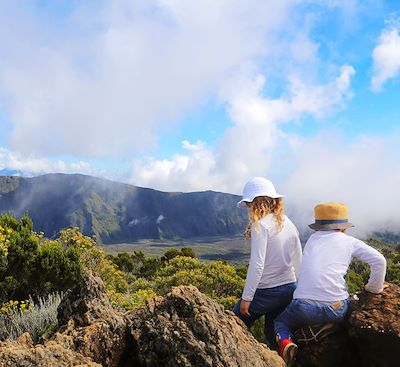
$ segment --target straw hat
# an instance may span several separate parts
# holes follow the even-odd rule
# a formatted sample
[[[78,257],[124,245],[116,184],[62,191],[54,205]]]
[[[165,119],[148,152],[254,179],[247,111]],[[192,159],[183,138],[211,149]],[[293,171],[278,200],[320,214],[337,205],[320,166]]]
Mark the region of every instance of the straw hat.
[[[315,217],[315,223],[309,225],[309,227],[315,230],[325,230],[346,229],[355,226],[348,221],[348,209],[346,205],[342,203],[334,202],[329,202],[316,205],[314,209]]]
[[[279,198],[284,196],[277,193],[274,186],[272,182],[262,177],[254,177],[247,182],[244,187],[243,192],[243,198],[236,205],[241,208],[246,208],[246,202],[252,202],[256,197],[261,196],[267,196],[273,198]]]

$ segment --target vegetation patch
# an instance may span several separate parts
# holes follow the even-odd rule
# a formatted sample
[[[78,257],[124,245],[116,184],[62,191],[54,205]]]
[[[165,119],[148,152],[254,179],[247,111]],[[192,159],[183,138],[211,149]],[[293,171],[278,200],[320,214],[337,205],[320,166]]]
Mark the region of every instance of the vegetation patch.
[[[63,294],[61,293],[52,293],[45,297],[39,297],[36,301],[31,298],[27,301],[10,301],[2,305],[0,316],[0,340],[11,339],[15,339],[24,332],[30,333],[33,341],[37,341],[44,333],[50,332],[55,330],[57,326],[57,309],[61,301]]]
[[[74,287],[81,279],[84,272],[89,270],[101,277],[104,282],[112,304],[117,309],[130,310],[143,305],[151,298],[168,293],[173,286],[192,284],[230,310],[239,299],[244,286],[247,269],[247,265],[229,263],[223,259],[202,261],[191,247],[169,248],[159,256],[147,256],[141,251],[125,252],[108,254],[97,243],[95,237],[85,236],[75,227],[62,230],[56,239],[46,239],[43,233],[34,233],[31,219],[25,215],[19,220],[8,214],[0,215],[0,339],[13,338],[28,330],[36,341],[43,333],[50,332],[57,326],[56,310],[63,293]],[[388,264],[386,280],[400,284],[400,244],[385,243],[375,237],[367,241],[385,256]],[[370,275],[368,265],[355,260],[351,265],[346,278],[350,294],[361,290]],[[259,340],[263,341],[263,320],[258,320],[251,330]]]

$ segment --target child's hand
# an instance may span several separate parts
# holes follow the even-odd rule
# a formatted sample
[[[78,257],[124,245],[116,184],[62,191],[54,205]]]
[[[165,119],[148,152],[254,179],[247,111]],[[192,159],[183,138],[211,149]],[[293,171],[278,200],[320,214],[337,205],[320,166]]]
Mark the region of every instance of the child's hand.
[[[389,285],[385,283],[382,288],[379,289],[371,287],[371,286],[368,285],[370,284],[366,284],[364,288],[367,291],[371,293],[377,294],[381,293],[384,289],[388,287]]]
[[[251,316],[249,312],[249,306],[250,308],[251,301],[241,300],[240,307],[240,313],[248,317],[252,317]]]

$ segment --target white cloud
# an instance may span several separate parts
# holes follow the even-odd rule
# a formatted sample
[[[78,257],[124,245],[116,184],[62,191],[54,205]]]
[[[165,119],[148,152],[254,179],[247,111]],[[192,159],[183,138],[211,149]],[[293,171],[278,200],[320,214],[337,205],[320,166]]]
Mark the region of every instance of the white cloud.
[[[380,91],[387,80],[397,77],[400,71],[400,26],[398,23],[397,26],[393,25],[389,28],[383,30],[380,36],[378,44],[373,51],[373,75],[371,81],[371,86],[373,90],[377,92]]]
[[[217,179],[213,177],[213,173],[215,164],[215,160],[212,153],[208,148],[205,143],[199,141],[195,144],[191,144],[187,141],[182,141],[182,147],[187,151],[187,155],[177,154],[169,159],[158,160],[153,158],[149,158],[145,160],[138,160],[133,163],[132,170],[128,181],[140,186],[151,187],[167,191],[190,191],[207,190],[217,185]]]
[[[300,138],[296,136],[282,136],[278,138],[275,150],[268,153],[262,151],[255,158],[260,169],[249,173],[249,167],[246,163],[247,150],[253,150],[253,141],[243,145],[231,159],[231,165],[237,168],[234,172],[229,165],[224,169],[217,169],[216,152],[204,146],[202,153],[207,160],[191,151],[185,156],[175,156],[169,160],[161,161],[152,160],[151,164],[136,166],[135,177],[147,186],[163,188],[170,191],[175,191],[177,187],[184,187],[189,191],[213,189],[240,194],[244,182],[252,175],[262,175],[273,179],[279,191],[285,194],[288,212],[302,232],[308,228],[308,224],[313,222],[313,209],[316,204],[327,201],[339,201],[347,204],[350,212],[350,219],[356,227],[349,231],[363,238],[377,231],[400,231],[400,224],[398,220],[400,216],[400,190],[400,172],[398,168],[400,160],[400,153],[393,150],[400,138],[400,131],[394,132],[389,136],[381,137],[360,136],[354,140],[349,140],[337,131],[327,129],[323,132],[310,138]],[[274,166],[290,166],[294,169],[277,180],[269,175],[269,170],[262,163],[267,154],[271,155]],[[185,160],[185,166],[178,165],[181,159]],[[161,182],[157,172],[163,171]],[[139,177],[144,171],[148,176]],[[169,168],[163,170],[163,165]]]
[[[296,78],[292,78],[291,85],[291,89],[294,96],[291,103],[292,113],[300,113],[304,112],[312,114],[318,117],[328,113],[333,108],[340,108],[352,95],[350,89],[350,82],[355,73],[355,71],[353,67],[349,65],[343,65],[340,69],[340,75],[331,82],[326,85],[309,86],[304,84]]]
[[[287,98],[270,99],[262,96],[265,80],[261,74],[250,80],[242,78],[232,80],[221,93],[221,98],[225,103],[233,125],[214,146],[209,147],[200,141],[193,145],[186,141],[181,144],[188,154],[178,154],[168,159],[159,160],[150,158],[145,161],[135,161],[128,181],[138,185],[153,187],[168,191],[192,191],[210,189],[221,191],[239,193],[245,180],[254,175],[264,175],[269,172],[272,162],[276,165],[286,160],[282,146],[288,145],[288,149],[297,144],[297,140],[283,133],[280,124],[296,121],[306,114],[322,116],[342,106],[345,100],[350,97],[350,80],[355,71],[351,66],[345,65],[340,70],[340,74],[329,83],[322,85],[307,85],[298,78],[292,77]]]
[[[328,69],[318,57],[319,45],[307,34],[311,30],[294,10],[303,0],[264,1],[210,0],[196,2],[183,0],[151,0],[144,2],[121,0],[90,4],[81,2],[62,20],[34,9],[24,10],[13,2],[2,3],[0,14],[0,107],[2,113],[14,128],[9,138],[11,150],[0,148],[0,167],[34,173],[61,172],[76,172],[99,175],[87,162],[69,163],[36,157],[49,155],[104,156],[129,156],[134,152],[145,150],[155,145],[159,133],[169,129],[189,110],[215,97],[225,106],[233,124],[213,146],[202,142],[182,141],[183,153],[164,159],[135,160],[128,181],[135,184],[171,191],[213,190],[240,193],[244,182],[253,175],[269,176],[282,168],[285,179],[276,182],[287,196],[287,203],[303,226],[312,220],[312,208],[318,201],[339,200],[348,202],[352,219],[360,231],[398,226],[394,219],[398,218],[399,156],[393,153],[400,134],[387,138],[361,138],[349,144],[345,138],[329,133],[306,139],[284,132],[283,124],[298,122],[305,114],[320,118],[343,107],[351,97],[351,79],[355,72],[352,66],[346,64],[326,83],[318,82],[318,71]],[[394,23],[382,31],[373,53],[372,88],[377,91],[390,79],[398,75],[400,68],[400,27]],[[323,9],[340,7],[352,24],[359,4],[356,0],[317,2]],[[282,95],[274,98],[265,97],[264,92],[270,76],[281,78],[288,75]],[[135,225],[141,219],[133,218],[130,225]]]
[[[282,185],[282,190],[287,196],[286,200],[299,226],[303,229],[313,222],[313,207],[320,202],[333,201],[345,202],[349,207],[350,218],[355,227],[352,231],[357,234],[363,236],[379,230],[400,230],[400,224],[398,220],[400,213],[400,190],[400,172],[399,167],[400,153],[393,150],[400,137],[400,132],[396,132],[389,136],[379,138],[375,137],[360,136],[354,141],[350,142],[338,132],[328,130],[314,137],[303,140],[292,153],[296,163],[295,168]]]
[[[256,0],[236,1],[231,0],[191,2],[183,0],[153,0],[144,2],[122,1],[105,1],[94,6],[77,1],[72,12],[58,21],[54,21],[54,14],[47,14],[36,9],[25,12],[12,3],[2,6],[0,16],[0,104],[13,128],[9,139],[10,149],[26,154],[47,155],[106,156],[125,156],[154,146],[160,131],[168,129],[190,109],[212,97],[227,78],[244,70],[252,70],[260,59],[273,53],[277,34],[285,29],[289,12],[299,1],[260,2]]]
[[[28,157],[22,156],[0,147],[0,170],[6,169],[21,172],[25,175],[35,175],[49,173],[79,173],[99,176],[103,173],[91,167],[89,163],[82,161],[67,163],[61,160],[52,161],[44,158]]]
[[[297,79],[290,89],[290,98],[270,99],[261,96],[265,79],[260,75],[252,81],[240,81],[241,87],[228,89],[237,92],[227,95],[227,106],[234,124],[216,146],[208,147],[200,141],[192,145],[188,142],[182,143],[189,152],[185,155],[177,155],[164,161],[152,160],[135,165],[131,179],[134,183],[139,182],[145,186],[156,187],[171,191],[179,188],[188,191],[212,189],[240,194],[244,182],[253,175],[267,176],[275,181],[280,191],[287,195],[286,202],[289,211],[302,232],[313,219],[313,208],[317,203],[327,201],[342,201],[349,206],[351,221],[357,226],[350,231],[360,236],[366,236],[372,232],[390,230],[399,231],[400,203],[400,172],[399,167],[400,153],[394,150],[400,138],[400,132],[393,132],[390,136],[382,137],[361,136],[352,140],[326,126],[323,133],[307,138],[283,133],[281,124],[296,120],[303,114],[321,116],[343,106],[344,101],[351,97],[350,83],[354,70],[351,66],[343,66],[338,77],[324,85],[306,85]],[[277,175],[271,177],[270,172],[279,172],[279,167],[285,167],[285,172],[276,180]]]

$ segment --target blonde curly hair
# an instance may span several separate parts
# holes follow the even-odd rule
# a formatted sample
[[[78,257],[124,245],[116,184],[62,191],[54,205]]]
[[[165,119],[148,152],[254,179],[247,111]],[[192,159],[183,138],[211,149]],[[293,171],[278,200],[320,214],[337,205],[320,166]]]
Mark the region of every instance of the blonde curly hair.
[[[278,232],[282,231],[284,219],[284,203],[282,198],[273,198],[266,196],[257,196],[252,202],[246,203],[249,209],[249,222],[246,229],[244,233],[246,238],[249,239],[251,238],[251,228],[254,223],[256,231],[260,230],[259,229],[259,222],[262,218],[271,213],[274,215],[274,218],[278,226]]]

